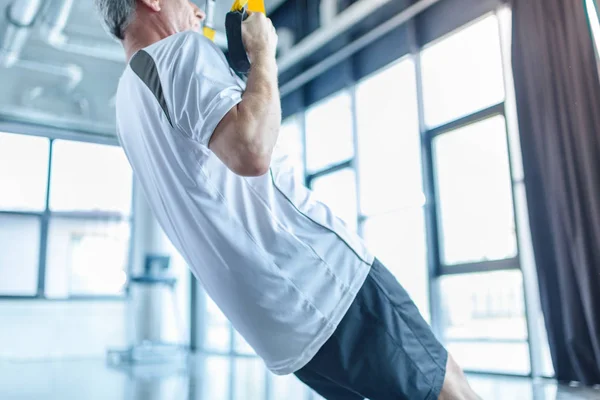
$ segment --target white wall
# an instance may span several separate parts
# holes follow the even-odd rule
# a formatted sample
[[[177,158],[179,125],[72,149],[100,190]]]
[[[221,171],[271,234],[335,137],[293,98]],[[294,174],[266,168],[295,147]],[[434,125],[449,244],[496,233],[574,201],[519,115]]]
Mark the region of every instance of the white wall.
[[[0,360],[32,360],[60,358],[104,357],[108,348],[125,348],[128,344],[128,338],[133,337],[131,310],[127,301],[55,301],[33,300],[0,300]],[[177,302],[182,318],[183,343],[189,343],[189,271],[185,263],[175,250],[152,215],[138,187],[136,193],[133,265],[136,272],[142,271],[145,253],[163,253],[171,256],[171,267],[179,282],[176,294]],[[175,337],[177,333],[173,322],[169,319],[166,331],[169,337]]]

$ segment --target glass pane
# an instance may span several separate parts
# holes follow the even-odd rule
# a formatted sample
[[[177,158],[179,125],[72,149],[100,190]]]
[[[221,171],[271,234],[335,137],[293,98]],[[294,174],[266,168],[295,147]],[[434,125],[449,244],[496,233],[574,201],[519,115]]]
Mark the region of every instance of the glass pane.
[[[40,237],[40,219],[35,217],[0,215],[0,295],[35,295],[37,291]]]
[[[422,205],[424,201],[422,186],[419,128],[414,62],[408,58],[362,82],[357,87],[356,95],[357,107],[357,123],[359,162],[360,202],[362,214],[372,215],[408,206]]]
[[[527,338],[527,327],[524,306],[523,284],[521,271],[514,270],[440,277],[442,314],[445,339],[450,350],[463,368],[469,369],[508,372],[528,373],[530,366]]]
[[[491,15],[424,49],[421,54],[426,124],[431,127],[437,126],[500,102],[504,101],[504,87],[500,38],[497,17]]]
[[[120,147],[79,142],[56,140],[53,147],[52,170],[50,200],[50,208],[54,211],[110,211],[128,215],[131,207],[132,185],[132,171],[123,151]]]
[[[5,133],[0,133],[0,194],[0,209],[7,210],[43,211],[45,207],[46,193],[48,172],[49,140],[45,138]]]
[[[236,331],[235,330],[234,340],[235,338],[234,348],[235,352],[242,354],[246,354],[251,355],[255,354],[254,350],[252,348],[240,334]]]
[[[312,188],[317,199],[329,206],[333,213],[346,223],[349,228],[355,231],[357,227],[357,208],[356,177],[353,169],[345,169],[320,177],[312,181]]]
[[[525,317],[522,274],[519,270],[511,270],[472,274],[443,276],[440,280],[445,332],[446,340],[461,339],[471,339],[486,340],[493,339],[516,340],[527,340],[527,329]]]
[[[363,234],[366,244],[375,255],[392,273],[411,296],[424,318],[429,321],[429,296],[424,212],[422,208],[413,208],[366,219],[363,228]]]
[[[522,374],[525,375],[530,373],[530,361],[528,344],[526,341],[514,342],[479,342],[475,341],[455,342],[450,342],[446,343],[446,347],[461,367],[466,370],[490,372]]]
[[[235,366],[235,370],[234,399],[241,400],[254,399],[261,400],[266,398],[266,390],[265,386],[266,376],[266,370],[264,364],[260,359],[246,358],[239,358],[234,360]]]
[[[230,360],[225,357],[206,357],[205,362],[203,378],[200,382],[202,389],[202,395],[201,399],[230,399],[229,391],[231,375]]]
[[[303,141],[300,121],[298,116],[293,116],[288,118],[282,123],[276,147],[274,151],[274,157],[282,157],[287,156],[287,162],[290,163],[294,171],[296,177],[300,182],[304,182],[303,147]]]
[[[513,207],[511,183],[504,117],[497,116],[439,136],[434,139],[434,152],[436,167],[442,237],[442,249],[443,261],[447,264],[452,264],[501,259],[515,257],[517,253],[516,236]]]
[[[352,116],[350,95],[345,91],[313,106],[306,111],[306,144],[307,168],[309,172],[315,172],[333,164],[347,160],[353,157],[354,153]]]
[[[206,326],[205,349],[215,351],[229,352],[231,345],[231,325],[229,321],[210,297],[206,296]]]
[[[309,389],[294,375],[290,375],[280,376],[269,373],[271,379],[270,386],[270,398],[273,399],[300,400],[307,400],[308,398]]]
[[[46,294],[50,297],[65,297],[71,295],[123,295],[127,279],[130,232],[129,222],[101,221],[54,218],[50,222],[49,229],[46,280]]]

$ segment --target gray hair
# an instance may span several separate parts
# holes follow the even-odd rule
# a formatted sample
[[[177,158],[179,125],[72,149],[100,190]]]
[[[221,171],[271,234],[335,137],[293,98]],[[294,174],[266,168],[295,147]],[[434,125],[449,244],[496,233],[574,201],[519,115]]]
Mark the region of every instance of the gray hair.
[[[94,0],[97,9],[104,22],[106,29],[114,36],[118,39],[123,40],[124,38],[125,31],[133,19],[135,14],[136,4],[136,0]]]

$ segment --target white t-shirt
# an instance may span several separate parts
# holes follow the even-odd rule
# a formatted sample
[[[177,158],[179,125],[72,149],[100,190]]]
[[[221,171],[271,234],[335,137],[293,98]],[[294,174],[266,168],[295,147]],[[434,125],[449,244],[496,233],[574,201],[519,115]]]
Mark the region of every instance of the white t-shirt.
[[[232,173],[208,147],[209,139],[221,118],[241,100],[245,85],[232,71],[220,49],[199,33],[189,31],[173,35],[139,51],[131,59],[119,81],[117,97],[117,122],[119,139],[157,219],[167,235],[211,297],[239,332],[275,374],[290,374],[303,367],[329,338],[348,309],[367,276],[374,258],[366,248],[358,235],[350,230],[296,178],[285,158],[276,153],[268,173],[259,177],[242,177]]]

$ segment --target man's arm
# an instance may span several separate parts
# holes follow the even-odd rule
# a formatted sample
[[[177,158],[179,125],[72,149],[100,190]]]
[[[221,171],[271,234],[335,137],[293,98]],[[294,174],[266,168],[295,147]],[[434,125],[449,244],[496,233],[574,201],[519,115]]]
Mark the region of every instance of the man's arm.
[[[243,24],[243,31],[244,44],[251,63],[251,68],[248,78],[246,89],[239,104],[231,109],[218,124],[209,143],[209,148],[235,173],[242,176],[259,176],[265,174],[269,169],[273,150],[277,141],[281,119],[281,109],[277,77],[278,73],[275,56],[277,41],[275,30],[270,20],[260,13],[253,13]]]

